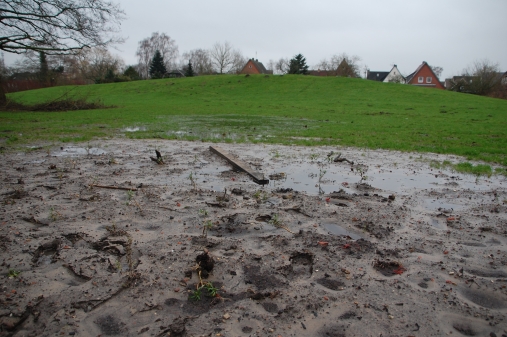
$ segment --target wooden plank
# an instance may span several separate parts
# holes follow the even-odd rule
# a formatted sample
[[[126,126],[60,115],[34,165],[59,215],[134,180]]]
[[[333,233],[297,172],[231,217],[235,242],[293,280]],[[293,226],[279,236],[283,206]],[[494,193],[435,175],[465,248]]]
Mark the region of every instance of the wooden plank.
[[[256,172],[249,167],[246,163],[240,160],[235,158],[229,153],[223,149],[217,146],[210,146],[210,151],[220,156],[228,161],[236,169],[245,172],[251,176],[255,182],[259,184],[264,185],[269,183],[269,179],[264,179],[264,174]]]

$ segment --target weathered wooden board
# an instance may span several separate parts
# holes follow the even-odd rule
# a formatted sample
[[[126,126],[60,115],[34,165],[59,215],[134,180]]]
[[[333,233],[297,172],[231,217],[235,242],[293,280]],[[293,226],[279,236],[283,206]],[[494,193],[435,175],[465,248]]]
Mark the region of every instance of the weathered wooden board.
[[[256,172],[252,169],[244,162],[240,160],[235,158],[229,153],[223,149],[217,146],[210,146],[210,151],[217,154],[228,161],[236,169],[245,172],[251,176],[255,182],[259,184],[264,185],[269,183],[269,179],[265,179],[263,173]]]

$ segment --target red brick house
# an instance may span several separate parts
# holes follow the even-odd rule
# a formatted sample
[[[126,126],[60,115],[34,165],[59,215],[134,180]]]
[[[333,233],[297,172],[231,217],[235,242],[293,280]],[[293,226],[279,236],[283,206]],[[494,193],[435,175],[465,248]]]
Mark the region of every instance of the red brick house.
[[[257,60],[259,59],[255,59],[251,58],[253,59],[249,59],[245,66],[243,68],[240,72],[240,74],[273,74],[273,70],[266,70],[266,69],[262,63]]]
[[[407,76],[406,81],[407,84],[418,86],[429,87],[441,89],[446,89],[439,80],[431,68],[427,63],[428,62],[423,61],[423,63],[417,68],[415,72]]]

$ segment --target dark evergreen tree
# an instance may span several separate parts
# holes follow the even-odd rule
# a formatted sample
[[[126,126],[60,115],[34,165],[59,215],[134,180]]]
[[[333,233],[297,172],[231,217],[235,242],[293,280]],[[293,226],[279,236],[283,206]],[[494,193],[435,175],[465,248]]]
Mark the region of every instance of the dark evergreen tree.
[[[131,80],[140,80],[140,76],[136,69],[132,66],[130,66],[124,71],[123,75]]]
[[[50,79],[50,74],[45,52],[41,51],[39,53],[40,68],[39,71],[39,78],[40,82],[44,85],[49,85]]]
[[[191,77],[195,76],[195,73],[194,73],[191,61],[189,61],[187,68],[186,66],[185,76],[187,77]]]
[[[108,83],[115,82],[116,76],[113,69],[108,69],[103,81],[103,83]]]
[[[304,56],[301,54],[299,54],[290,60],[289,65],[289,69],[288,73],[291,74],[303,74],[303,75],[307,74],[308,70],[308,65],[306,64],[306,60]]]
[[[160,52],[159,50],[156,50],[153,58],[150,64],[149,72],[150,76],[152,79],[156,79],[163,78],[167,71],[165,66],[163,57]]]

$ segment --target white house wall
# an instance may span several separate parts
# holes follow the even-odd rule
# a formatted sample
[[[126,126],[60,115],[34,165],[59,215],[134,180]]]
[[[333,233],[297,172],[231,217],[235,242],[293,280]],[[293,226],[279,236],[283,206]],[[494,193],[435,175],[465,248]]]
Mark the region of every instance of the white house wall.
[[[405,83],[405,80],[399,71],[397,67],[393,67],[393,68],[390,72],[386,77],[383,82],[397,82],[397,79],[400,79],[400,83]]]

